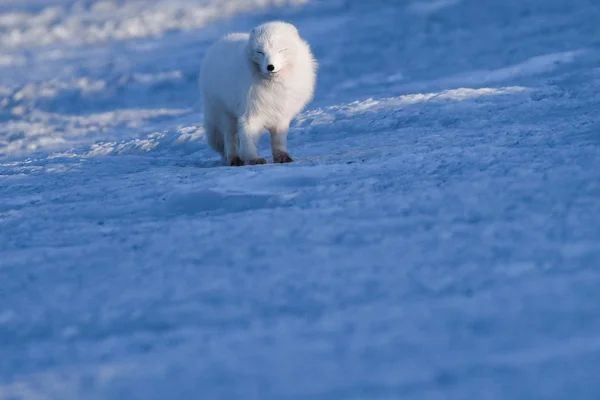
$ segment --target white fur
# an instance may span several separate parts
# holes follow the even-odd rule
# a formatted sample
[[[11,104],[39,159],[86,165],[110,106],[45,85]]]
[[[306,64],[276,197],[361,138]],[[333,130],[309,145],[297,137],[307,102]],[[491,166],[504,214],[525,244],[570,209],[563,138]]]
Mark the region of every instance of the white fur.
[[[291,24],[275,21],[258,26],[249,33],[232,33],[219,40],[208,49],[201,68],[200,83],[204,107],[204,123],[209,145],[223,156],[225,162],[231,163],[237,156],[247,163],[260,163],[265,161],[258,155],[256,144],[264,130],[270,131],[273,157],[283,154],[287,155],[287,135],[290,122],[312,100],[316,81],[317,64],[308,45],[300,36],[296,28]]]

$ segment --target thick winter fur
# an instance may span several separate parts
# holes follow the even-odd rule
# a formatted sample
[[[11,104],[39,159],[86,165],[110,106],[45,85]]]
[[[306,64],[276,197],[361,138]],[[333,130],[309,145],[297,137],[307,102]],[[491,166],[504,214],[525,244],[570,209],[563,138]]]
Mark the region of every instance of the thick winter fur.
[[[290,121],[313,99],[317,65],[309,46],[300,36],[295,26],[278,21],[261,24],[248,33],[235,33],[225,36],[210,47],[203,61],[200,76],[200,83],[204,107],[204,124],[209,145],[220,154],[228,165],[261,164],[267,161],[257,153],[257,141],[265,130],[270,131],[272,156],[275,162],[288,162],[293,161],[287,152],[287,138]]]

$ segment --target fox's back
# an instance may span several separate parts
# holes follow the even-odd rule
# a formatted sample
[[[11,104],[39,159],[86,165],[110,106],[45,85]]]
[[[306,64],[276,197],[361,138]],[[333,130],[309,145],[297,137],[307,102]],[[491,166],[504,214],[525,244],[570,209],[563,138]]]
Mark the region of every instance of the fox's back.
[[[206,95],[215,96],[227,104],[238,101],[238,95],[237,93],[240,89],[247,88],[251,77],[249,71],[246,51],[249,35],[246,33],[232,33],[219,40],[209,47],[203,61],[200,74],[200,81],[202,92]],[[233,94],[235,98],[227,98]]]

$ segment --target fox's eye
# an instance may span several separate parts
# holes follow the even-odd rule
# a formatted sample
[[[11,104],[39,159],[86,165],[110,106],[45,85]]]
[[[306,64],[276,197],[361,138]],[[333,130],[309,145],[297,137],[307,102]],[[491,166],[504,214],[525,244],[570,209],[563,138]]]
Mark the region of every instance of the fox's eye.
[[[258,54],[263,55],[264,55],[264,52],[260,51],[257,51]]]
[[[285,48],[280,50],[279,49],[279,53],[283,52],[289,49]]]

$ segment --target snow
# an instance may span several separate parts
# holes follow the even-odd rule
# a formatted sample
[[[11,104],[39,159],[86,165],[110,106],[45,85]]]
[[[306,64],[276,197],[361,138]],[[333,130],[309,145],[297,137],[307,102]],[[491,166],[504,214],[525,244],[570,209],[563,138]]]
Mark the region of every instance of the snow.
[[[9,48],[52,44],[58,42],[67,42],[73,44],[95,43],[103,41],[132,39],[160,35],[173,30],[190,30],[203,27],[209,21],[242,12],[275,5],[294,4],[302,4],[307,0],[227,0],[203,2],[196,2],[188,0],[164,0],[154,1],[144,0],[121,2],[105,0],[86,3],[82,2],[72,2],[45,7],[36,12],[18,11],[8,11],[0,16],[0,43]]]
[[[232,399],[600,399],[600,271],[600,24],[600,5],[594,0],[449,0],[396,2],[348,0],[315,1],[125,0],[117,1],[9,0],[0,7],[0,399]],[[205,143],[197,84],[198,67],[206,47],[220,35],[276,18],[292,21],[311,44],[321,66],[315,100],[293,125],[288,143],[294,164],[224,168]],[[260,154],[269,155],[266,136]]]
[[[433,1],[420,1],[411,3],[408,7],[408,10],[414,13],[421,14],[431,14],[448,7],[459,4],[463,0],[435,0]]]

